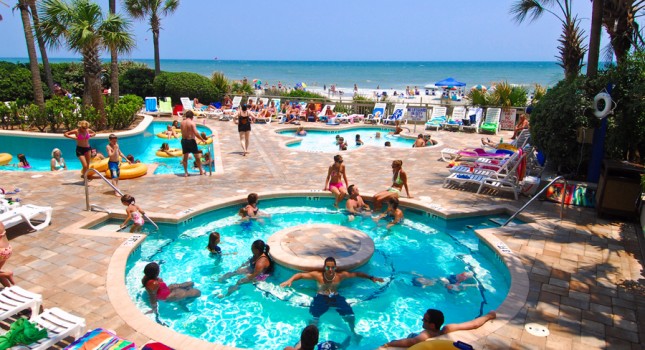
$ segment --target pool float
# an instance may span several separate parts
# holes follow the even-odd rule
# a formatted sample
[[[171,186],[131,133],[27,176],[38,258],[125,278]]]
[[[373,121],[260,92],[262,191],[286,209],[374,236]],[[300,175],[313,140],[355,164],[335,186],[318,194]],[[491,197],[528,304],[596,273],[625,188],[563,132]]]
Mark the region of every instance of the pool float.
[[[0,153],[0,165],[5,165],[11,162],[12,158],[13,158],[11,154],[7,153]]]
[[[517,147],[516,147],[511,144],[503,143],[499,143],[496,148],[498,150],[506,150],[514,152],[517,151]]]
[[[164,158],[171,157],[179,157],[183,155],[182,150],[180,149],[172,148],[167,151],[171,154],[170,155],[164,151],[158,150],[155,154],[159,157],[166,157]]]
[[[169,139],[168,134],[167,136],[166,132],[160,132],[156,134],[157,137],[165,139]],[[175,130],[177,137],[173,138],[172,136],[170,139],[181,139],[182,135],[181,132],[176,132]]]
[[[103,158],[105,159],[91,161],[89,167],[91,169],[95,169],[100,172],[102,172],[106,171],[108,167],[108,163],[109,159],[107,158]]]
[[[454,342],[450,340],[430,340],[428,341],[424,341],[417,344],[409,348],[409,350],[452,350],[454,349],[457,350],[461,349],[455,346],[454,347]]]
[[[128,179],[140,177],[146,175],[148,169],[146,165],[142,163],[128,164],[126,163],[121,165],[120,170],[120,174],[119,179]],[[105,178],[111,179],[111,173],[108,169],[105,173]]]
[[[198,141],[199,146],[200,145],[203,145],[212,144],[213,140],[212,137],[208,137],[206,140],[207,141],[201,142],[203,141]]]

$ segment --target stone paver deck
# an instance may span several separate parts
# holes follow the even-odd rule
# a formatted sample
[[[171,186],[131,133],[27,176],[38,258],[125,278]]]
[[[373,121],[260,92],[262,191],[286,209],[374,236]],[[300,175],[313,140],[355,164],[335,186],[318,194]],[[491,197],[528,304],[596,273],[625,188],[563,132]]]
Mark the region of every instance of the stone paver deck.
[[[645,304],[642,255],[636,235],[641,234],[637,224],[597,218],[593,209],[574,207],[565,208],[564,219],[560,221],[557,204],[537,201],[527,211],[532,224],[486,230],[494,234],[511,249],[528,273],[528,298],[518,314],[493,332],[472,342],[476,349],[643,349],[645,330]],[[111,299],[106,291],[106,279],[119,278],[108,274],[108,265],[116,250],[126,238],[126,234],[97,236],[60,232],[65,227],[98,214],[85,211],[84,188],[76,170],[34,177],[34,173],[0,172],[0,188],[21,188],[20,196],[25,203],[54,206],[53,224],[43,231],[30,233],[26,225],[14,227],[7,232],[15,253],[3,268],[13,270],[18,284],[24,288],[43,295],[45,308],[58,307],[86,318],[88,328],[101,327],[115,330],[120,335],[141,345],[150,338],[128,324],[142,315],[122,316],[115,310],[125,293]],[[253,125],[250,154],[242,156],[236,127],[232,122],[209,121],[205,123],[219,133],[221,171],[211,176],[185,178],[173,175],[151,176],[119,182],[123,191],[132,194],[146,211],[173,216],[185,210],[211,201],[237,197],[246,192],[321,190],[327,169],[332,163],[333,154],[299,152],[282,146],[290,138],[273,133],[281,124]],[[439,131],[431,133],[443,146],[417,149],[373,148],[367,147],[343,154],[350,183],[357,184],[365,196],[384,190],[391,182],[391,160],[401,159],[408,174],[412,198],[409,203],[425,203],[455,214],[489,208],[499,205],[518,207],[527,199],[514,200],[508,195],[476,194],[470,189],[448,189],[441,187],[447,172],[446,163],[440,161],[441,147],[459,148],[479,144],[480,135]],[[104,183],[94,180],[90,186],[92,203],[123,212],[123,207]],[[535,337],[523,329],[526,322],[546,325],[551,333],[548,337]],[[188,340],[177,346],[182,349],[197,349],[200,342]],[[69,161],[75,161],[72,155],[66,155]],[[165,336],[155,340],[168,340]]]

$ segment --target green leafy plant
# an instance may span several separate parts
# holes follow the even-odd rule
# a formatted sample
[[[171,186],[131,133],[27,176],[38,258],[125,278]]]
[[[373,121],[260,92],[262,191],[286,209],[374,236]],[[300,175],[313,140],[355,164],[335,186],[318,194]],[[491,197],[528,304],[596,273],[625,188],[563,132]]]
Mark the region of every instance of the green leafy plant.
[[[119,69],[121,73],[119,77],[119,85],[121,94],[132,94],[143,97],[150,96],[154,96],[155,92],[154,85],[155,75],[153,70],[147,67],[133,67],[128,69],[124,67]]]
[[[326,100],[326,97],[320,94],[302,90],[293,90],[289,92],[282,95],[285,97],[295,98],[302,99],[317,99]]]
[[[532,103],[534,104],[538,102],[546,93],[546,88],[542,86],[539,84],[535,84],[534,87],[534,91]]]
[[[213,72],[210,79],[217,93],[217,100],[221,100],[225,94],[229,93],[231,88],[230,84],[228,80],[222,72]]]
[[[31,71],[23,65],[6,62],[0,62],[0,101],[13,101],[17,99],[23,99],[33,101],[33,85],[31,77]]]
[[[77,117],[74,112],[76,105],[72,99],[65,97],[54,97],[46,101],[45,110],[49,124],[50,130],[52,132],[57,132],[61,125],[69,126],[77,123]]]
[[[25,122],[29,123],[29,125],[37,128],[40,132],[44,132],[49,124],[49,120],[47,112],[35,104],[31,104],[24,107],[21,114],[25,117]]]
[[[212,81],[206,77],[195,73],[181,72],[177,73],[171,72],[163,72],[156,77],[154,81],[154,86],[155,96],[171,97],[172,101],[179,101],[181,97],[198,98],[202,103],[207,104],[216,101],[218,94]]]
[[[11,115],[9,107],[5,104],[4,103],[0,103],[0,125],[1,123],[3,129],[8,129],[11,123]]]
[[[251,95],[255,92],[253,88],[250,84],[236,81],[231,84],[231,92],[234,94]]]
[[[116,103],[112,103],[107,106],[108,116],[108,126],[111,128],[116,130],[128,128],[134,121],[136,117],[136,113],[140,110],[144,100],[140,97],[135,95],[125,95]]]

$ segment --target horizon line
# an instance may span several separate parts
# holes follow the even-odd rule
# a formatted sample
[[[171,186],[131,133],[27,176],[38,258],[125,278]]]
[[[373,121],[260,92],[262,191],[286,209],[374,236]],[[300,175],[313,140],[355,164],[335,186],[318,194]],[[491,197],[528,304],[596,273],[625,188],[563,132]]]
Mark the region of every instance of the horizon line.
[[[533,61],[527,60],[435,60],[431,61],[411,60],[293,60],[265,59],[226,59],[186,58],[161,58],[160,61],[169,60],[199,61],[226,62],[236,61],[257,62],[335,62],[356,63],[360,62],[381,63],[390,63],[394,62],[409,63],[460,63],[464,62],[471,63],[486,62],[490,63],[494,62],[517,63],[517,62],[526,63],[534,63],[538,62],[547,63],[557,63],[557,60],[551,61],[537,60]],[[69,60],[82,61],[82,57],[49,57],[49,60]],[[118,61],[139,60],[147,60],[154,61],[154,58],[123,58]],[[28,60],[30,57],[0,57],[0,60],[17,59],[24,60]],[[111,58],[107,56],[99,58],[102,60]],[[39,56],[38,61],[43,60]]]

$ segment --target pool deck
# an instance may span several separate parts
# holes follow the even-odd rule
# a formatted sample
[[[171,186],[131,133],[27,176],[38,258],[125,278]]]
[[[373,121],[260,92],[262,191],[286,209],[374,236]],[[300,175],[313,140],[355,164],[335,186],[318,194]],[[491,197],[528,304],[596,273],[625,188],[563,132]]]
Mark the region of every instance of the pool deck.
[[[644,349],[645,342],[645,285],[643,281],[643,258],[637,236],[642,234],[638,224],[597,218],[593,208],[565,207],[564,220],[559,220],[559,204],[537,201],[526,210],[535,223],[525,225],[485,230],[504,242],[521,262],[528,275],[528,299],[519,306],[520,310],[511,320],[495,320],[489,323],[501,325],[496,331],[470,342],[477,349]],[[117,250],[129,235],[123,234],[92,236],[72,233],[64,228],[97,214],[85,211],[84,187],[77,170],[58,173],[0,172],[0,187],[7,189],[20,188],[19,198],[25,203],[54,206],[52,225],[40,232],[30,232],[25,224],[7,230],[14,253],[3,269],[13,270],[19,286],[43,295],[44,308],[58,307],[85,318],[89,329],[100,327],[114,330],[120,336],[142,345],[151,338],[133,329],[115,307],[120,300],[110,300],[107,289],[108,267]],[[206,125],[218,131],[222,165],[213,176],[192,176],[160,175],[120,181],[121,190],[134,196],[145,211],[175,216],[187,209],[209,202],[242,196],[252,192],[321,190],[334,154],[301,152],[284,147],[285,136],[278,135],[273,131],[282,126],[274,123],[263,125],[254,124],[251,136],[250,154],[242,157],[236,125],[226,122],[207,120]],[[451,212],[467,212],[502,205],[519,208],[528,199],[513,200],[511,195],[476,194],[471,190],[448,189],[441,187],[448,171],[439,154],[442,147],[459,148],[478,145],[482,135],[441,131],[430,133],[442,143],[438,147],[415,149],[382,148],[370,147],[343,153],[349,181],[357,185],[363,195],[371,195],[391,185],[391,160],[401,159],[408,176],[412,200]],[[91,202],[107,208],[125,210],[109,187],[98,179],[90,183]],[[550,332],[549,337],[536,337],[523,329],[526,323],[536,323],[546,326]],[[187,341],[177,348],[203,349],[203,342]],[[512,135],[506,130],[500,135],[507,139]],[[64,155],[71,163],[74,155]],[[226,348],[212,345],[211,349]]]

